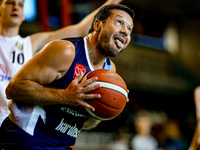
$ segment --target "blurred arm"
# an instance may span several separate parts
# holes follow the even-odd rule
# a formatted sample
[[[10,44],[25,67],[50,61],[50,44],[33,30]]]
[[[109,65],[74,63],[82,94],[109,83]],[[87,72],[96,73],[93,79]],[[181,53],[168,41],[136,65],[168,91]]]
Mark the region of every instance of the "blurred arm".
[[[197,142],[200,146],[200,86],[198,87],[194,90],[194,98],[196,110],[197,123],[198,133],[198,137]]]
[[[196,109],[197,127],[196,127],[194,135],[190,146],[189,150],[195,150],[199,147],[200,143],[200,86],[198,87],[194,90],[194,101]]]
[[[45,45],[50,42],[54,40],[66,38],[71,37],[82,37],[87,35],[90,27],[92,23],[93,19],[95,15],[98,11],[99,9],[105,5],[112,4],[117,4],[121,2],[123,0],[107,0],[103,5],[91,13],[83,19],[80,23],[73,25],[67,26],[56,31],[50,32],[44,32],[38,33],[31,35],[31,40],[32,44],[33,54],[34,54],[39,50]]]
[[[190,146],[188,150],[198,150],[196,149],[200,146],[197,144],[197,138],[198,140],[199,134],[198,127],[196,127],[194,135]]]

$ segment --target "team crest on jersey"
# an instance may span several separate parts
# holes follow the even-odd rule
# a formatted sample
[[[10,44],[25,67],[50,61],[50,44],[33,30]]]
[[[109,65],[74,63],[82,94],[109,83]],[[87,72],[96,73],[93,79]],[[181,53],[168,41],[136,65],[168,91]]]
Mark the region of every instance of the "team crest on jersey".
[[[81,64],[76,63],[75,68],[75,69],[74,73],[73,78],[77,77],[80,73],[81,71],[85,74],[86,73],[86,69],[87,67]]]
[[[19,50],[23,50],[23,43],[20,43],[19,40],[16,44],[17,49]]]

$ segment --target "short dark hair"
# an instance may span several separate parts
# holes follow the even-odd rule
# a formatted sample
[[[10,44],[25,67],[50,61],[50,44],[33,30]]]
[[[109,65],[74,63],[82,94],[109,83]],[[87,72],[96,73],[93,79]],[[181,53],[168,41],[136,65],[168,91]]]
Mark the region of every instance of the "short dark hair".
[[[89,34],[90,33],[94,30],[94,26],[93,28],[95,20],[98,19],[102,21],[106,21],[106,20],[111,14],[111,10],[115,9],[119,9],[124,11],[128,13],[131,17],[133,20],[135,15],[135,14],[133,10],[126,6],[121,4],[109,4],[111,5],[106,5],[100,9],[94,17],[92,24],[89,30]]]

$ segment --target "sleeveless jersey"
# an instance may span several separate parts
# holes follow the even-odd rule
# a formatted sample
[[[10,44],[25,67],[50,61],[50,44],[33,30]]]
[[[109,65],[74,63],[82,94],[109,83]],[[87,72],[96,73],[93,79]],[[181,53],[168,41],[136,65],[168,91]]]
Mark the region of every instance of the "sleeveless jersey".
[[[34,140],[37,139],[37,142],[46,146],[48,145],[55,146],[67,146],[74,145],[78,134],[81,130],[84,123],[88,118],[84,113],[84,108],[81,106],[76,106],[59,104],[55,105],[35,106],[30,105],[30,106],[12,102],[10,106],[11,113],[9,116],[10,120],[16,124],[17,126],[21,128],[16,131],[16,127],[12,127],[12,123],[9,123],[9,130],[8,125],[9,119],[5,120],[2,126],[3,130],[11,131],[13,133],[7,133],[11,139],[15,137],[15,133],[18,134],[24,135],[25,138],[29,137],[29,138]],[[71,41],[75,46],[76,53],[74,60],[66,74],[61,78],[50,83],[48,87],[63,89],[67,87],[73,79],[77,77],[82,70],[85,74],[93,70],[94,70],[90,62],[86,42],[86,38],[71,38],[69,39],[64,39]],[[104,64],[104,69],[111,69],[111,65],[109,57],[107,58]],[[18,139],[14,138],[13,142],[19,143],[25,140],[24,138],[20,139],[19,137]]]
[[[0,35],[0,126],[3,121],[8,115],[9,113],[8,106],[8,102],[9,102],[6,98],[5,90],[9,82],[13,76],[14,76],[24,63],[26,63],[32,56],[32,47],[30,37],[23,38],[19,36],[11,37],[4,37]]]

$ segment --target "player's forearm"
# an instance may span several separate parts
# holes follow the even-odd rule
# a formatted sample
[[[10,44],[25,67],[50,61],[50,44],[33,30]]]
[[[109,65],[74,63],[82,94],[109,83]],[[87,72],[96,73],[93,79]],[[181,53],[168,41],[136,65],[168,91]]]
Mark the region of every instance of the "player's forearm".
[[[29,81],[12,82],[12,80],[6,89],[6,94],[7,98],[12,100],[21,102],[26,103],[34,104],[39,105],[44,105],[57,104],[61,103],[61,104],[65,102],[64,99],[63,95],[61,94],[63,90],[61,89],[56,89],[45,87],[35,82],[30,81],[28,80]]]
[[[92,119],[94,118],[89,118],[84,124],[82,129],[86,130],[90,130],[96,127],[101,121],[100,120]]]
[[[200,143],[199,139],[200,137],[199,138],[200,128],[200,87],[197,87],[194,91],[194,100],[196,109],[197,127],[195,131],[195,132],[191,145],[189,150],[196,150]]]
[[[192,141],[188,150],[197,150],[198,146],[199,147],[197,142],[198,140],[199,134],[198,127],[196,127],[194,135]]]
[[[194,92],[194,99],[196,110],[196,112],[197,122],[200,122],[200,87],[197,87]]]

